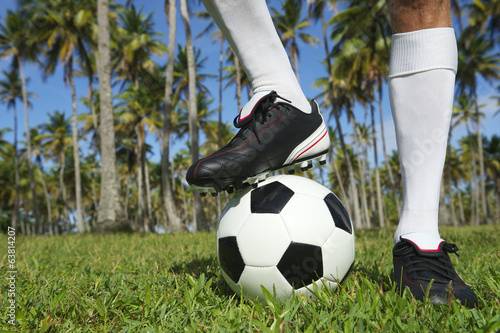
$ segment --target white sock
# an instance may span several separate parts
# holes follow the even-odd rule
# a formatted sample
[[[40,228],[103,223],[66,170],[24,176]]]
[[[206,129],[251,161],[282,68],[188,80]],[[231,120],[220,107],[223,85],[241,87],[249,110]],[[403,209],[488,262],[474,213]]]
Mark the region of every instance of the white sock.
[[[423,233],[433,237],[439,237],[438,223],[439,198],[441,181],[453,104],[455,76],[457,65],[457,54],[456,37],[452,28],[436,28],[392,35],[391,60],[389,74],[389,88],[391,105],[396,131],[396,135],[402,174],[403,190],[403,208],[398,227],[394,237],[394,243],[399,242],[400,236],[412,233]]]
[[[273,24],[272,19],[266,4],[265,0],[238,1],[230,0],[202,0],[206,8],[226,38],[242,64],[248,77],[251,81],[254,94],[264,92],[276,91],[282,97],[290,101],[293,106],[306,113],[311,113],[310,104],[304,94],[291,67],[289,59]]]

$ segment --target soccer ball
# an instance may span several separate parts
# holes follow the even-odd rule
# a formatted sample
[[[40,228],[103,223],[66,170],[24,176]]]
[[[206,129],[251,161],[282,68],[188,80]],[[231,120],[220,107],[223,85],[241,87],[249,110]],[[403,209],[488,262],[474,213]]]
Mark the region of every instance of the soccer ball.
[[[310,297],[313,283],[334,290],[347,273],[354,260],[354,231],[349,217],[343,205],[333,193],[321,184],[303,177],[289,175],[271,176],[254,189],[247,188],[235,194],[226,206],[221,216],[216,233],[218,262],[225,280],[234,292],[264,301],[263,285],[278,300],[283,300],[297,292]]]

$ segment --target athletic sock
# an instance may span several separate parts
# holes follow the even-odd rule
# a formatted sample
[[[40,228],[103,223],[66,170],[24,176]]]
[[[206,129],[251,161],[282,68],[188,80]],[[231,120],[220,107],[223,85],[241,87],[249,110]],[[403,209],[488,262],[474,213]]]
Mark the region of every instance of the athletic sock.
[[[293,106],[306,113],[311,113],[310,104],[304,94],[291,67],[289,59],[273,24],[272,19],[266,4],[265,0],[240,1],[226,0],[202,0],[207,10],[215,21],[245,69],[246,73],[252,84],[254,94],[265,92],[275,91],[282,97],[290,101]]]
[[[452,28],[436,28],[392,35],[392,41],[389,80],[390,101],[395,125],[403,185],[403,208],[398,227],[394,236],[394,243],[399,242],[400,236],[412,233],[422,233],[439,238],[438,223],[439,199],[442,173],[445,160],[448,135],[452,111],[457,58],[456,37]]]

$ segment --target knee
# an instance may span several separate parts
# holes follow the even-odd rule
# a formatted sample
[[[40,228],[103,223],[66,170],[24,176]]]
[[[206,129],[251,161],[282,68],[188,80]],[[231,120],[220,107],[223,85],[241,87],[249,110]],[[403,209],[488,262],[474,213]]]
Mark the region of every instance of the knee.
[[[440,27],[451,27],[450,0],[387,0],[387,2],[391,19],[391,23],[394,33],[406,32],[424,29]]]

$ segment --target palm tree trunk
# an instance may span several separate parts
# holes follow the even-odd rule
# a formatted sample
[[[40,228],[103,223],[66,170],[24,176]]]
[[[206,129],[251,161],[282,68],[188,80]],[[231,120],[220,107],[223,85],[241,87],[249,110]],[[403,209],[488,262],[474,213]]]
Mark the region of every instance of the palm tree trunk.
[[[375,172],[376,184],[377,206],[379,225],[381,227],[385,227],[385,223],[383,207],[383,199],[381,191],[380,177],[379,170],[378,160],[377,145],[374,114],[374,108],[373,103],[370,103],[371,114],[372,130],[373,130],[372,135],[374,152]]]
[[[451,217],[453,226],[457,227],[458,226],[458,222],[456,216],[456,212],[454,200],[454,196],[450,171],[448,167],[447,170],[446,174],[447,180],[447,184],[448,190],[449,202]]]
[[[392,191],[393,191],[395,203],[398,215],[398,218],[401,214],[401,205],[399,201],[398,192],[396,188],[394,177],[392,171],[392,169],[389,164],[389,161],[386,150],[386,145],[384,127],[384,123],[382,103],[383,87],[382,80],[381,76],[379,76],[379,104],[380,122],[380,126],[382,142],[382,146],[384,158],[387,167],[390,184]]]
[[[64,152],[61,152],[60,156],[59,157],[59,164],[60,162],[59,169],[60,169],[59,174],[59,181],[60,193],[59,195],[62,202],[64,208],[63,212],[63,216],[67,222],[69,218],[69,213],[67,208],[68,206],[67,200],[66,187],[64,182],[65,162],[65,157]]]
[[[332,110],[335,120],[341,146],[344,156],[345,162],[347,166],[351,198],[349,200],[353,208],[349,209],[350,204],[346,207],[353,220],[354,228],[362,228],[357,189],[356,186],[352,164],[350,160],[344,140],[344,136],[342,132],[340,120],[337,110]],[[329,90],[329,95],[333,97],[334,95],[334,84],[332,76],[332,67],[328,42],[326,35],[326,26],[324,22],[324,18],[322,13],[322,25],[324,46],[329,77],[329,82],[328,86]],[[333,103],[331,103],[332,107]]]
[[[31,139],[29,122],[28,107],[27,95],[26,88],[26,82],[24,74],[23,66],[21,58],[17,55],[17,59],[22,86],[22,94],[24,107],[24,111],[25,133],[27,142],[26,143],[27,155],[29,172],[30,182],[30,186],[32,194],[33,211],[35,218],[36,225],[40,225],[40,218],[37,205],[37,198],[35,184],[33,166],[32,160]]]
[[[122,230],[130,230],[127,220],[121,205],[119,196],[120,188],[116,164],[116,153],[112,98],[111,85],[110,39],[109,10],[109,0],[97,0],[98,40],[98,50],[97,67],[99,80],[100,104],[100,145],[102,172],[101,177],[101,189],[97,222],[94,229],[98,232],[108,232]]]
[[[337,166],[335,161],[332,159],[330,159],[331,163],[335,173],[337,180],[339,184],[340,191],[342,202],[346,202],[348,201],[348,197],[345,190],[342,180],[342,177],[340,176],[340,172]]]
[[[181,0],[180,5],[181,13],[184,23],[186,34],[186,44],[188,68],[189,104],[188,105],[189,131],[191,139],[191,151],[192,163],[195,163],[199,158],[198,120],[197,117],[196,90],[196,77],[194,59],[194,53],[189,16],[187,5],[187,0]],[[200,196],[198,192],[194,191],[194,206],[195,212],[194,217],[198,230],[207,230],[208,226],[204,212]]]
[[[138,199],[138,210],[136,219],[137,225],[138,230],[142,231],[146,231],[146,227],[149,223],[148,215],[146,211],[145,192],[146,194],[145,186],[144,163],[144,144],[143,134],[144,130],[142,127],[142,123],[138,123],[135,127],[135,130],[137,138],[136,148],[137,164],[137,177]]]
[[[362,223],[365,228],[370,228],[369,210],[368,209],[366,191],[365,183],[366,183],[365,173],[366,171],[363,158],[362,157],[362,149],[360,141],[360,134],[359,129],[356,122],[353,120],[353,127],[356,146],[357,155],[359,160],[358,166],[358,170],[360,177],[361,194],[362,218]]]
[[[375,206],[375,194],[374,190],[372,173],[369,165],[369,163],[367,167],[368,169],[368,182],[369,200],[370,204],[371,220],[373,220],[373,213],[376,211]],[[367,149],[364,149],[364,156],[366,161],[368,161],[368,153]]]
[[[147,207],[148,223],[146,226],[146,232],[149,232],[153,231],[151,227],[152,227],[151,223],[153,222],[152,207],[152,203],[150,187],[150,181],[149,166],[145,155],[144,158],[144,175],[145,181],[146,199]]]
[[[467,126],[467,131],[470,142],[469,149],[470,149],[472,170],[471,179],[472,184],[471,189],[472,193],[471,194],[471,215],[472,225],[479,226],[480,222],[479,211],[479,204],[480,198],[478,181],[477,170],[477,166],[474,146],[473,145],[471,133]]]
[[[480,120],[479,114],[479,110],[476,93],[474,93],[475,112],[477,125],[477,134],[478,148],[479,170],[480,183],[479,181],[481,197],[482,220],[489,224],[493,223],[492,222],[488,215],[487,202],[486,192],[485,185],[486,180],[483,154],[482,135]]]
[[[465,225],[465,214],[463,205],[463,201],[461,191],[458,187],[457,185],[457,196],[459,208],[460,224],[461,225]]]
[[[82,207],[82,195],[80,167],[79,147],[78,128],[78,120],[76,95],[74,83],[72,63],[72,57],[68,64],[68,75],[71,91],[72,103],[73,115],[72,124],[73,156],[74,160],[75,184],[75,199],[76,203],[77,223],[77,229],[79,233],[91,231],[86,229],[83,219]]]
[[[496,221],[500,221],[500,191],[498,190],[500,185],[497,181],[497,186],[496,203],[496,215],[495,219]]]
[[[330,143],[330,145],[329,152],[328,152],[330,164],[331,164],[335,174],[337,181],[339,185],[340,193],[340,198],[342,202],[347,202],[347,196],[342,182],[342,178],[340,175],[340,173],[335,161],[335,156],[334,152],[336,149],[336,147],[334,147],[334,142],[336,142],[336,138],[334,141],[331,136]],[[328,130],[329,134],[333,134],[334,132],[329,128]],[[333,182],[332,185],[333,187]]]
[[[355,183],[354,173],[352,165],[347,149],[344,138],[338,113],[334,110],[332,110],[336,123],[337,129],[339,133],[339,138],[344,157],[348,172],[349,186],[349,191],[350,195],[349,200],[350,205],[347,205],[346,209],[347,208],[350,216],[352,216],[354,227],[358,229],[362,228],[361,218],[361,214],[359,206],[359,200],[356,182]],[[331,93],[333,93],[333,87],[331,87]],[[352,209],[348,209],[351,205]],[[333,85],[333,80],[330,84]]]
[[[19,217],[19,195],[20,191],[19,180],[20,182],[19,175],[19,168],[18,151],[17,147],[18,141],[18,124],[17,111],[15,105],[13,109],[14,123],[14,167],[15,189],[14,205],[12,213],[11,225],[16,231],[17,227],[17,221]]]
[[[241,95],[241,88],[242,90],[241,83],[241,72],[239,63],[239,59],[233,51],[234,58],[234,62],[236,74],[236,93],[238,110],[241,110],[242,106]]]
[[[93,86],[92,84],[93,80],[93,76],[89,75],[88,79],[89,101],[91,109],[91,112],[94,129],[94,130],[97,135],[99,131],[98,126],[97,118],[94,101],[93,90]]]
[[[40,167],[37,168],[38,171],[42,186],[44,193],[47,209],[47,214],[48,232],[50,236],[54,235],[54,227],[52,219],[52,209],[50,201],[50,196],[45,182],[43,173]]]
[[[165,0],[165,11],[168,4],[168,11],[167,15],[169,28],[168,59],[166,70],[166,78],[164,104],[163,134],[162,149],[162,174],[163,196],[164,205],[170,230],[175,233],[182,231],[182,222],[179,217],[175,204],[174,194],[172,188],[174,183],[170,181],[171,166],[170,163],[170,141],[172,133],[171,124],[173,84],[175,53],[176,33],[176,0]]]
[[[218,117],[218,126],[217,141],[218,149],[222,149],[222,130],[223,126],[222,117],[222,111],[223,89],[223,70],[224,48],[224,38],[221,37],[220,43],[219,60],[219,75],[218,79],[219,87],[219,94]],[[221,206],[222,206],[221,200],[221,196],[217,196],[217,215],[216,219],[219,220],[222,212]]]

